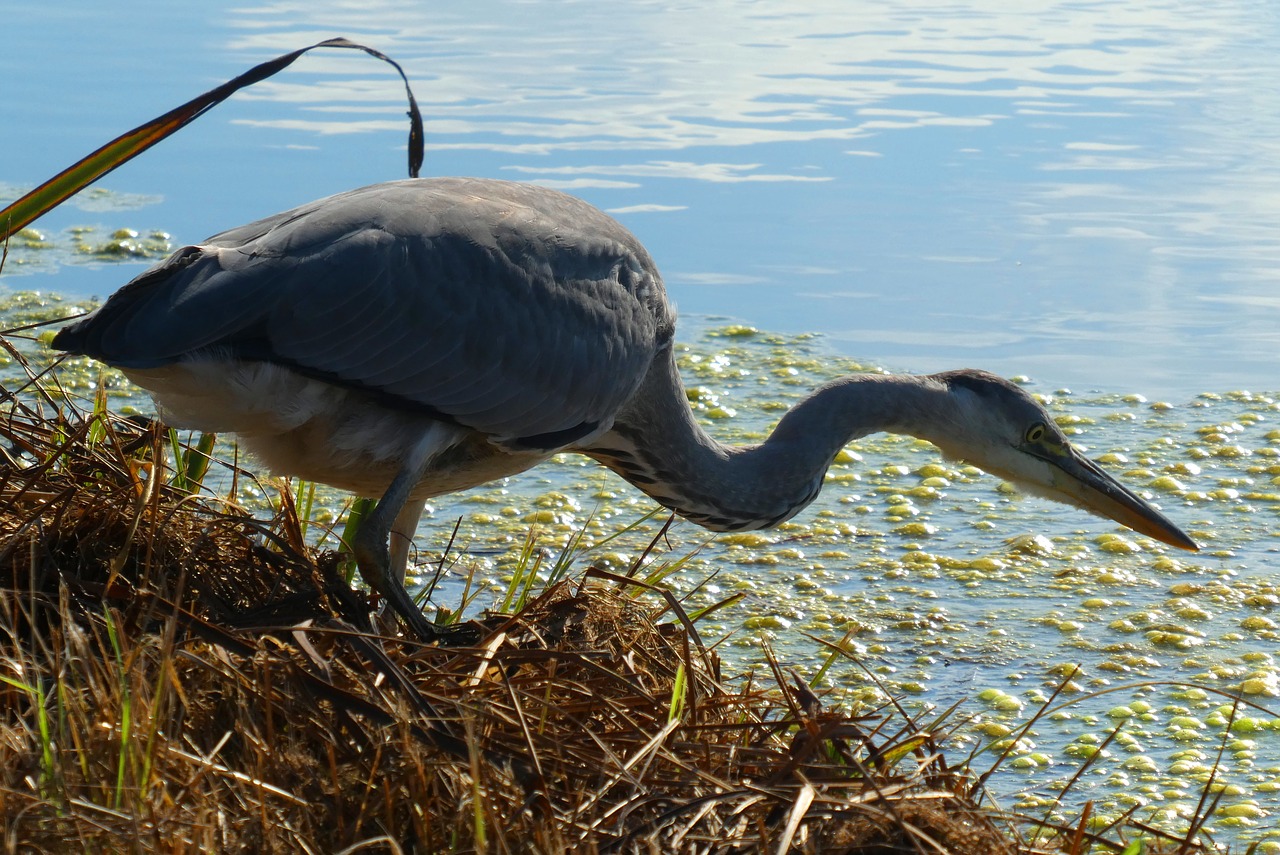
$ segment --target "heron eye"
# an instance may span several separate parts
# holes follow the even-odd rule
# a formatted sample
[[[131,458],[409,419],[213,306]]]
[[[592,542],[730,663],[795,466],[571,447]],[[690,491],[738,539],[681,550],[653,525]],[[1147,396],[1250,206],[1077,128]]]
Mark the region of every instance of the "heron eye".
[[[1047,429],[1043,423],[1036,423],[1029,428],[1025,436],[1026,443],[1039,443],[1044,439]]]

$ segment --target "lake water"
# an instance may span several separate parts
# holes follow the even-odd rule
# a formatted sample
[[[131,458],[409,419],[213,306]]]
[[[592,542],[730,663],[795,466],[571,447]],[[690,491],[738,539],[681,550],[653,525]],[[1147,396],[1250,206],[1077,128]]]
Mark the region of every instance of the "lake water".
[[[1084,444],[1131,459],[1138,485],[1172,473],[1197,494],[1159,497],[1211,549],[1196,560],[1150,548],[1133,556],[1097,537],[1109,528],[1033,502],[1011,506],[992,481],[955,474],[947,500],[922,512],[944,531],[926,542],[876,502],[913,489],[929,454],[891,444],[873,447],[859,495],[828,490],[832,515],[869,507],[855,523],[873,547],[839,557],[838,535],[808,530],[767,542],[715,546],[707,555],[738,561],[729,577],[746,586],[783,584],[790,602],[771,616],[838,639],[855,614],[888,683],[941,702],[997,684],[1016,693],[1067,661],[1120,664],[1097,679],[1203,679],[1227,690],[1259,669],[1273,687],[1253,699],[1276,710],[1275,633],[1250,618],[1271,620],[1277,525],[1269,398],[1234,394],[1276,392],[1280,292],[1280,8],[1269,2],[806,2],[365,2],[203,3],[199,10],[162,2],[95,4],[78,1],[6,9],[0,104],[0,196],[34,185],[110,138],[276,54],[340,33],[388,52],[408,70],[427,123],[427,174],[471,174],[533,181],[568,190],[615,214],[650,248],[691,330],[740,321],[777,334],[821,333],[824,351],[915,373],[969,365],[1028,378],[1033,391],[1058,394],[1063,413],[1084,416]],[[37,225],[56,240],[72,225],[169,231],[175,246],[325,194],[404,175],[403,87],[385,66],[351,52],[315,52],[105,179],[113,205],[64,206]],[[1196,786],[1178,751],[1216,751],[1213,726],[1198,740],[1176,734],[1177,707],[1205,719],[1221,700],[1186,698],[1173,689],[1142,694],[1165,716],[1148,739],[1158,791]],[[38,255],[4,271],[7,288],[106,295],[143,265]],[[1219,835],[1274,841],[1280,741],[1272,732],[1230,771],[1264,815],[1251,823],[1221,823]],[[1144,779],[1120,757],[1098,778],[1099,798],[1116,808]],[[1030,559],[1003,538],[1041,529],[1059,539],[1058,556]],[[1090,722],[1076,718],[1041,736],[1061,763]],[[1204,630],[1193,655],[1158,631],[1190,621]],[[517,496],[541,496],[564,485],[554,476],[513,483]],[[1042,788],[1048,775],[1004,782],[1007,791]],[[729,358],[750,364],[769,355],[754,346]],[[1154,810],[1180,800],[1149,792]],[[1103,699],[1092,714],[1101,717],[1122,699]],[[819,544],[796,558],[796,538]],[[1002,620],[1018,639],[998,642]],[[1152,411],[1136,395],[1173,406]],[[721,344],[697,345],[711,359]]]
[[[1280,15],[1268,2],[1068,2],[1004,3],[482,2],[463,4],[209,3],[199,12],[160,3],[26,5],[6,10],[1,181],[29,186],[114,135],[269,56],[336,33],[366,40],[407,66],[427,118],[430,174],[476,174],[533,180],[569,189],[619,216],[652,249],[684,314],[724,313],[780,331],[821,331],[844,352],[918,372],[971,364],[1059,385],[1185,398],[1209,389],[1276,388],[1280,198]],[[165,200],[127,219],[188,240],[318,196],[402,175],[403,91],[385,66],[344,52],[325,52],[212,114],[106,181],[106,186]],[[110,291],[123,272],[61,273],[54,288]]]

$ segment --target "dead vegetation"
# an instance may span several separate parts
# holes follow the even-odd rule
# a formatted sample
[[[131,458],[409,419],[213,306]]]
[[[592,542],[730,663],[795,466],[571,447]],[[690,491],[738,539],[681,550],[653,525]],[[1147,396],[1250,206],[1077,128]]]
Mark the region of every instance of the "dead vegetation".
[[[370,604],[338,574],[336,556],[307,549],[291,502],[267,522],[209,498],[194,498],[164,466],[167,439],[155,429],[96,412],[67,418],[35,388],[9,400],[0,428],[6,448],[0,467],[0,813],[8,852],[733,852],[950,853],[1121,852],[1125,844],[1098,840],[1081,824],[1047,836],[1035,821],[1007,816],[985,804],[975,774],[947,763],[937,738],[898,710],[856,719],[832,710],[775,661],[761,679],[726,682],[679,601],[636,580],[589,569],[542,592],[517,613],[462,625],[438,646],[366,631]],[[1192,845],[1166,841],[1164,851],[1197,851]]]

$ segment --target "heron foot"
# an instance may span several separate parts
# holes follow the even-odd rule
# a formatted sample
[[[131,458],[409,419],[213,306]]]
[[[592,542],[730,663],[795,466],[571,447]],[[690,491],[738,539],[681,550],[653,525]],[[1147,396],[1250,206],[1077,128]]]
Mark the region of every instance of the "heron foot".
[[[407,592],[402,581],[394,578],[390,570],[390,557],[387,532],[366,532],[366,528],[376,529],[376,526],[362,526],[356,535],[352,548],[362,577],[403,620],[411,632],[423,641],[438,641],[442,634],[441,628],[427,618]]]

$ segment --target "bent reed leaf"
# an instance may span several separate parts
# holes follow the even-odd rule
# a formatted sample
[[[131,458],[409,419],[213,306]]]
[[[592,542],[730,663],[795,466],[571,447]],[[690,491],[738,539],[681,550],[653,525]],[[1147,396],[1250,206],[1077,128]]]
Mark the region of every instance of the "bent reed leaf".
[[[0,242],[5,240],[76,193],[182,128],[238,91],[270,77],[287,67],[305,53],[317,48],[339,48],[360,50],[393,66],[404,82],[409,106],[410,131],[408,143],[408,169],[410,177],[417,177],[424,157],[424,135],[421,115],[407,77],[402,67],[388,56],[374,49],[341,37],[336,37],[296,50],[255,66],[239,76],[116,138],[40,185],[0,211]]]

